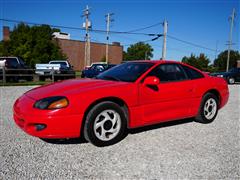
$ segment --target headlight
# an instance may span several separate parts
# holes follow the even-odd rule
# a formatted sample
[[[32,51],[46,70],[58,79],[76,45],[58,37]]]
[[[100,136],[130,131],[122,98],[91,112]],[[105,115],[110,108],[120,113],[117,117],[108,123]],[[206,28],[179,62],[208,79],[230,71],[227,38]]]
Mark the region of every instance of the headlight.
[[[34,104],[34,108],[36,108],[44,110],[48,110],[64,108],[68,106],[69,102],[67,98],[63,96],[53,96],[55,97],[50,97],[39,100]]]
[[[223,77],[223,75],[217,75],[217,77]]]

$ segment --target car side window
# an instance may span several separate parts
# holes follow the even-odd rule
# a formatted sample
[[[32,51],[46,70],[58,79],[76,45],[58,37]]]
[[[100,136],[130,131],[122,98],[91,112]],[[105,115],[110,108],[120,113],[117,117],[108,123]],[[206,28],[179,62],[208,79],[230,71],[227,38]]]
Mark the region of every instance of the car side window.
[[[162,64],[153,69],[148,75],[149,76],[155,76],[159,78],[160,80],[160,82],[168,82],[179,81],[186,80],[187,78],[183,70],[176,64]]]
[[[187,75],[189,79],[197,79],[205,77],[202,75],[204,74],[202,74],[199,72],[193,69],[183,65],[180,66],[183,68]]]

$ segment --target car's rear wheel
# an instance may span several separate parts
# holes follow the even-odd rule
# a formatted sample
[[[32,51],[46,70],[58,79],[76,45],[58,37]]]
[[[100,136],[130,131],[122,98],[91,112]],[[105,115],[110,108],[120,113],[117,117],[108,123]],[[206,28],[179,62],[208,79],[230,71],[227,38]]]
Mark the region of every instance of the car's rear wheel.
[[[114,144],[120,141],[124,136],[126,128],[127,122],[125,111],[118,105],[118,104],[108,101],[97,104],[87,113],[86,120],[84,128],[84,136],[86,140],[90,142],[96,146],[106,146]]]
[[[229,78],[228,79],[228,83],[230,84],[234,84],[235,82],[235,78],[231,77]]]
[[[197,117],[195,117],[195,119],[197,122],[204,123],[209,123],[213,122],[217,115],[218,111],[219,101],[215,94],[209,93],[208,93],[203,96],[199,111]]]

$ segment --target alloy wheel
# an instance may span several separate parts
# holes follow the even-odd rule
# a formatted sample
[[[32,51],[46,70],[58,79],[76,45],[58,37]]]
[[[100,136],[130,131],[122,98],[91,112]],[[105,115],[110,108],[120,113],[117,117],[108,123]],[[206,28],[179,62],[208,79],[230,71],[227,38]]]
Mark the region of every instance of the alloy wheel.
[[[114,110],[110,109],[102,111],[95,119],[93,128],[95,136],[100,140],[105,141],[109,141],[116,137],[118,134],[120,130],[121,126],[121,118],[119,114],[119,113]]]

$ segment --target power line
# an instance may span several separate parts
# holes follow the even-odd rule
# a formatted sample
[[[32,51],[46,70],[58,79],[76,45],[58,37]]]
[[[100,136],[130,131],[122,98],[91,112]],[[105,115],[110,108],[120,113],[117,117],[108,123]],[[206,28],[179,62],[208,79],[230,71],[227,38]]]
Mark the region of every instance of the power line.
[[[68,26],[57,25],[49,24],[44,24],[32,22],[22,21],[17,20],[7,19],[0,18],[0,21],[16,23],[22,23],[26,24],[39,26],[44,25],[48,25],[55,28],[61,28],[65,29],[78,30],[85,31],[85,28],[74,27]],[[109,33],[116,34],[121,34],[138,35],[154,36],[158,36],[160,34],[154,33],[140,33],[134,32],[118,31],[109,31]],[[89,29],[89,31],[97,33],[105,33],[108,31],[104,30],[94,29]]]
[[[153,40],[146,40],[144,41],[140,41],[138,42],[145,43],[152,41]],[[135,43],[130,43],[132,44],[122,44],[122,46],[130,46],[134,44]]]
[[[146,29],[156,26],[163,23],[158,23],[142,28],[136,29],[129,31],[109,31],[109,33],[114,34],[120,34],[137,35],[156,36],[155,38],[149,40],[143,41],[140,42],[148,42],[153,41],[157,39],[162,36],[162,34],[152,33],[138,33],[135,31],[140,31]],[[6,22],[19,23],[24,23],[30,25],[34,25],[39,26],[44,25],[48,25],[55,28],[59,28],[75,30],[85,31],[87,29],[83,28],[68,26],[57,25],[49,24],[44,24],[32,22],[22,21],[10,19],[0,18],[0,21]],[[180,39],[170,35],[166,35],[171,39],[173,39],[180,42],[194,46],[200,48],[215,52],[216,52],[216,50],[216,49],[209,48],[201,45],[184,40]],[[89,29],[89,31],[96,33],[104,33],[108,32],[106,30],[94,29]],[[128,46],[132,44],[126,44],[128,45],[124,45],[124,46]],[[219,49],[217,52],[220,52]]]
[[[143,41],[138,41],[142,43],[143,43],[155,41],[156,40],[162,36],[164,35],[158,35],[158,36],[152,39],[147,40]],[[129,46],[133,44],[134,43],[130,44],[123,44],[123,46]]]
[[[127,33],[131,32],[135,32],[140,31],[151,28],[156,26],[161,25],[164,23],[161,22],[148,26],[136,29],[134,29],[126,32],[129,32]]]
[[[180,39],[169,35],[166,35],[171,39],[173,39],[183,43],[187,44],[200,48],[215,52],[216,52],[216,49],[209,48],[198,44],[183,40]],[[218,52],[220,52],[219,50]]]
[[[182,53],[186,53],[197,54],[201,54],[201,52],[194,52],[186,50],[184,50],[177,48],[169,47],[168,45],[168,50],[171,51],[177,51]],[[215,55],[213,54],[203,53],[205,54],[205,55],[213,57]]]

